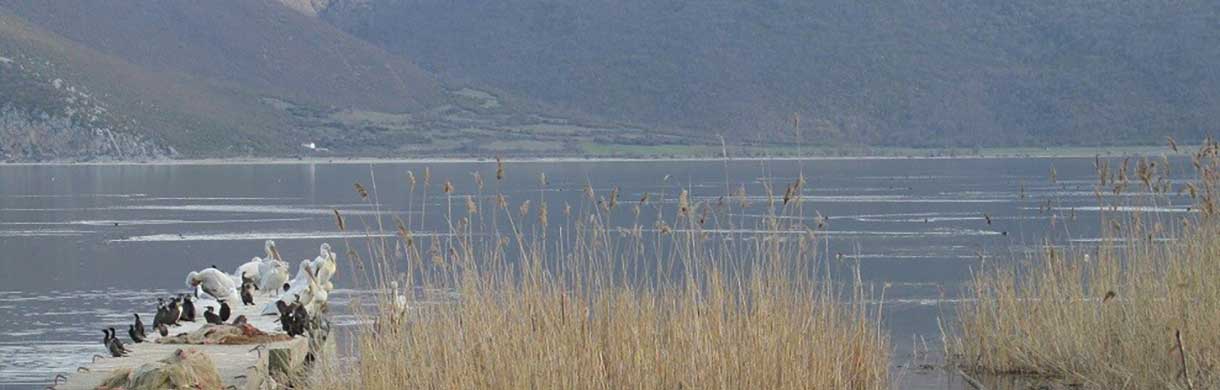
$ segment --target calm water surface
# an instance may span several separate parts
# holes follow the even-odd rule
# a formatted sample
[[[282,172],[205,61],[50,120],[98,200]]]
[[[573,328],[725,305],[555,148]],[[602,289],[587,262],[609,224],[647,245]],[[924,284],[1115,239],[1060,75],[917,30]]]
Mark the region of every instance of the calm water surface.
[[[214,264],[228,271],[262,252],[262,240],[275,239],[284,258],[292,263],[316,256],[320,242],[342,243],[330,211],[337,207],[353,219],[404,214],[408,208],[407,170],[422,180],[423,169],[430,166],[434,183],[452,180],[459,195],[473,192],[472,171],[494,182],[495,162],[444,163],[228,165],[2,166],[0,170],[0,388],[44,388],[56,373],[68,373],[103,351],[96,323],[126,325],[132,311],[149,312],[157,297],[184,291],[185,273]],[[745,161],[553,162],[511,162],[501,191],[520,200],[538,197],[538,174],[545,173],[550,183],[544,195],[550,204],[579,203],[586,182],[601,192],[619,186],[623,199],[637,199],[645,193],[672,199],[685,187],[698,199],[714,199],[744,184],[752,196],[763,196],[763,182],[770,178],[781,190],[802,171],[809,181],[802,199],[807,214],[825,216],[830,256],[842,262],[858,262],[865,281],[885,288],[885,326],[892,332],[896,373],[911,365],[913,348],[940,350],[937,319],[950,320],[965,279],[984,262],[1003,262],[1026,256],[1046,239],[1065,245],[1098,245],[1093,159],[1037,159]],[[963,388],[953,378],[935,373],[905,372],[898,377],[903,388]],[[350,273],[340,270],[331,304],[340,308],[334,321],[349,328],[353,321],[341,308],[360,291],[350,290]],[[375,177],[380,208],[362,202],[353,190],[353,182],[371,183]],[[750,209],[734,211],[744,221],[765,213],[765,202],[755,201]],[[1171,213],[1185,211],[1186,201],[1177,198],[1162,207]],[[445,231],[439,215],[428,215],[426,223],[435,231]],[[441,208],[440,185],[432,186],[432,200]],[[624,224],[632,213],[621,211]],[[1048,179],[1053,166],[1057,181]]]

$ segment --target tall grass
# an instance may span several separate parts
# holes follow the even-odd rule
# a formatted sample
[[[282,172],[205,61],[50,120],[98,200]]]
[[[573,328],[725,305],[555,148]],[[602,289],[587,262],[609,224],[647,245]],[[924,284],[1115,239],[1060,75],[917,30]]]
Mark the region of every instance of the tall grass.
[[[1163,205],[1168,195],[1180,191],[1193,198],[1198,213],[1179,221],[1156,214],[1135,214],[1120,218],[1104,217],[1100,222],[1113,242],[1100,244],[1092,253],[1084,248],[1064,249],[1048,246],[1042,255],[1023,264],[992,267],[977,273],[966,296],[978,300],[959,309],[955,335],[947,337],[946,346],[956,365],[971,373],[1033,376],[1052,381],[1108,389],[1189,389],[1220,388],[1220,244],[1220,225],[1216,217],[1216,198],[1220,176],[1220,147],[1209,141],[1194,155],[1195,180],[1175,187],[1167,177],[1168,160],[1142,160],[1130,170],[1126,162],[1116,168],[1099,161],[1098,199],[1106,206],[1119,206],[1122,201],[1101,194],[1107,192],[1117,195],[1135,188],[1154,195],[1142,199],[1145,205]]]
[[[370,310],[355,303],[356,316],[367,321],[357,330],[353,363],[318,379],[316,387],[382,389],[419,388],[773,388],[878,389],[888,387],[889,342],[878,321],[879,308],[868,308],[860,280],[835,281],[828,278],[816,231],[785,215],[799,215],[800,178],[781,196],[769,195],[765,205],[771,215],[748,227],[730,212],[747,206],[744,187],[717,199],[693,198],[685,189],[676,194],[648,194],[628,200],[617,188],[586,188],[580,204],[549,204],[546,176],[538,178],[538,194],[512,200],[497,190],[507,173],[499,163],[494,181],[475,174],[469,184],[473,195],[459,195],[453,180],[435,187],[429,172],[408,175],[413,213],[393,223],[396,239],[368,239],[362,254],[348,252],[368,285],[380,292]],[[426,215],[444,215],[443,235],[424,237]]]

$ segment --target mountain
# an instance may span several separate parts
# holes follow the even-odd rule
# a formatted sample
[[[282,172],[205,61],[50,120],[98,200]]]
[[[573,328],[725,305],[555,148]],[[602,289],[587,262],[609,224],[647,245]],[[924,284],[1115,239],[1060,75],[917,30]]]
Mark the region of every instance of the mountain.
[[[1156,144],[1169,135],[1183,142],[1197,141],[1220,121],[1220,3],[1197,1],[1107,1],[1080,3],[1039,0],[936,0],[909,2],[842,0],[460,0],[156,0],[46,1],[0,0],[0,161],[322,156],[661,155],[720,150],[720,135],[746,152],[801,143],[817,146],[904,146],[943,147]]]
[[[445,91],[430,76],[411,63],[272,1],[118,1],[98,2],[48,2],[0,1],[0,15],[4,15],[6,32],[0,36],[0,44],[30,64],[47,64],[46,77],[62,80],[89,90],[113,112],[129,117],[130,132],[173,146],[183,156],[238,155],[260,153],[284,153],[295,149],[310,133],[301,131],[299,119],[267,102],[274,101],[321,109],[354,108],[388,112],[419,111],[446,103]]]
[[[1097,145],[1160,142],[1167,136],[1196,140],[1220,124],[1220,3],[1203,1],[1119,1],[979,0],[879,1],[841,0],[356,0],[302,1],[310,3],[311,14],[387,50],[414,59],[423,68],[445,78],[484,84],[536,101],[611,120],[653,127],[688,129],[701,134],[727,133],[739,140],[795,139],[791,118],[798,113],[804,141],[815,143],[858,143],[903,146]]]
[[[0,83],[0,160],[74,160],[225,157],[460,156],[580,154],[590,143],[679,143],[679,137],[606,121],[591,120],[589,115],[533,103],[504,91],[474,83],[441,80],[416,65],[408,56],[391,52],[338,29],[316,16],[330,4],[324,0],[168,0],[36,1],[0,0],[0,57],[6,58]],[[106,115],[80,116],[94,105]]]

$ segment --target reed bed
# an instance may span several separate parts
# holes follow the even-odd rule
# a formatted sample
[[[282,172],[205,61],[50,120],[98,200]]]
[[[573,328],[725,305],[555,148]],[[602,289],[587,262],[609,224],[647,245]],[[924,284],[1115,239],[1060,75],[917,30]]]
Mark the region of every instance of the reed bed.
[[[1121,389],[1220,389],[1220,239],[1220,229],[1215,206],[1220,174],[1217,143],[1208,141],[1194,156],[1195,179],[1188,183],[1175,185],[1168,178],[1168,160],[1146,160],[1112,167],[1099,160],[1098,200],[1106,207],[1126,205],[1121,202],[1137,202],[1153,206],[1164,204],[1168,194],[1181,192],[1193,199],[1197,213],[1179,220],[1164,215],[1135,213],[1121,217],[1103,216],[1100,222],[1114,241],[1102,243],[1096,248],[1056,248],[1048,245],[1043,254],[1023,263],[989,267],[977,273],[966,296],[978,301],[960,306],[953,334],[946,337],[947,352],[956,366],[978,378],[1015,375],[1088,388]],[[1103,194],[1119,195],[1134,188],[1158,195],[1123,201]]]
[[[880,308],[864,304],[871,295],[858,280],[830,280],[816,229],[782,216],[799,214],[800,178],[766,203],[771,215],[745,230],[729,211],[747,207],[744,187],[733,190],[726,182],[726,196],[714,200],[692,198],[685,189],[676,194],[648,194],[628,200],[617,188],[586,188],[580,204],[549,205],[546,176],[538,177],[539,193],[512,200],[497,190],[507,171],[498,163],[494,181],[473,174],[471,195],[459,195],[452,180],[433,186],[430,172],[407,174],[413,212],[404,221],[363,221],[374,229],[397,230],[397,239],[368,238],[360,251],[349,251],[353,268],[377,294],[373,305],[352,305],[363,322],[355,334],[355,360],[315,379],[314,387],[381,389],[422,388],[609,388],[616,389],[763,388],[880,389],[889,387],[889,349],[887,336],[879,325]],[[444,215],[446,234],[424,237],[426,215]],[[362,198],[376,197],[375,193],[358,186]],[[439,210],[429,210],[429,200],[442,205]]]

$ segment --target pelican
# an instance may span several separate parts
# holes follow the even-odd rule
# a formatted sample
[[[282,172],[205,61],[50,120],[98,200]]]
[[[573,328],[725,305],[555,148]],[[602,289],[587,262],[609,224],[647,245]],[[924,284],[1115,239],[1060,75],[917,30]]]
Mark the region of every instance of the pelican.
[[[297,275],[288,283],[290,288],[280,294],[281,300],[288,299],[295,299],[299,295],[299,301],[301,305],[308,305],[313,301],[315,292],[321,290],[317,285],[313,274],[312,265],[312,261],[308,259],[304,259],[299,264]],[[266,315],[278,313],[278,308],[271,302],[264,306],[262,313]]]
[[[308,289],[313,291],[310,303],[307,306],[307,311],[315,315],[319,315],[323,311],[327,304],[329,294],[328,290],[319,284],[317,279],[310,273],[310,281]]]
[[[266,257],[263,258],[257,269],[258,281],[257,285],[258,289],[265,292],[269,295],[273,296],[278,294],[282,291],[280,287],[288,280],[289,265],[281,259],[276,249],[274,241],[268,239],[265,244],[265,249]]]
[[[322,243],[320,249],[320,254],[313,262],[312,267],[315,271],[318,284],[327,292],[333,290],[333,284],[330,280],[334,275],[337,269],[336,258],[336,254],[331,249],[328,243]]]
[[[237,296],[236,289],[230,276],[214,268],[208,268],[201,271],[193,271],[189,273],[186,282],[189,287],[197,289],[196,294],[201,290],[219,301],[223,301],[233,299]]]
[[[264,260],[258,257],[253,257],[251,260],[239,266],[236,270],[234,274],[236,277],[235,282],[239,285],[244,284],[247,280],[247,278],[257,282],[260,277],[260,269]]]

